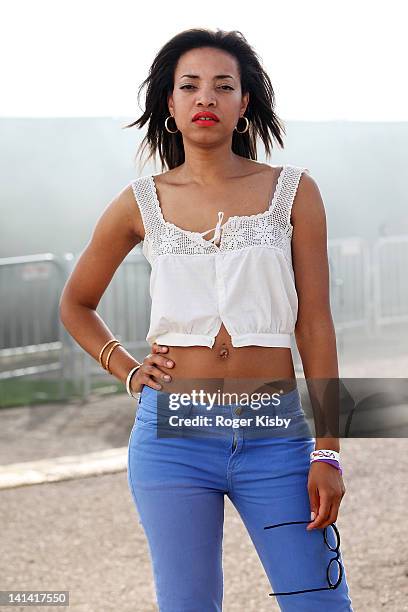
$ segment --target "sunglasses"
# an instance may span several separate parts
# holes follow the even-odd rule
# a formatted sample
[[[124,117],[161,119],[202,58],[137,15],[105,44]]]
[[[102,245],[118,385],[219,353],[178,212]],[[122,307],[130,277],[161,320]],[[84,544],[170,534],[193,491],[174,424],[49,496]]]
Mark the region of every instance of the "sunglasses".
[[[324,587],[294,591],[274,593],[270,593],[269,596],[275,596],[295,594],[315,591],[335,589],[338,587],[341,582],[343,575],[343,567],[339,559],[340,555],[340,535],[335,523],[332,523],[323,529],[323,537],[325,545],[333,552],[337,555],[331,558],[328,564],[326,573],[328,586]],[[301,524],[310,523],[310,521],[293,521],[264,527],[264,529],[270,529],[292,524]],[[332,528],[336,537],[336,546],[333,547],[328,540],[328,528]],[[337,563],[338,577],[334,583],[331,579],[330,572],[333,563]]]

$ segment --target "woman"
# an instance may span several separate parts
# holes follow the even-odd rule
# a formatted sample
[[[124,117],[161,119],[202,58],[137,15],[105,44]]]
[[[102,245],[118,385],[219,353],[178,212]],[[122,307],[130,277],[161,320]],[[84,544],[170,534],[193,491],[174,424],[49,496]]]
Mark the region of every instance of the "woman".
[[[269,156],[273,137],[282,146],[282,127],[274,111],[274,89],[257,56],[241,33],[193,29],[179,33],[158,52],[144,85],[148,85],[144,115],[128,127],[149,123],[145,141],[153,156],[158,150],[165,173],[140,177],[120,192],[103,213],[63,292],[60,308],[63,324],[83,348],[126,385],[130,395],[140,392],[138,409],[129,442],[128,475],[130,489],[149,544],[160,612],[221,611],[223,590],[222,541],[224,494],[228,495],[244,521],[275,592],[288,593],[276,596],[282,611],[313,611],[317,608],[342,612],[352,610],[344,569],[336,588],[328,588],[326,572],[333,555],[322,536],[331,533],[345,489],[338,460],[339,440],[335,436],[313,439],[305,425],[291,354],[291,334],[295,335],[307,381],[338,379],[336,344],[329,302],[325,210],[315,179],[296,166],[275,167],[256,161],[256,136],[260,137]],[[151,266],[152,313],[147,339],[153,350],[139,365],[118,341],[94,311],[118,266],[139,241]],[[211,409],[222,417],[254,417],[256,391],[274,391],[264,407],[268,415],[289,417],[291,435],[272,436],[259,427],[246,427],[246,419],[210,430],[201,425],[173,436],[157,435],[157,425],[181,391],[190,395],[191,401],[178,405],[178,417],[208,416]],[[220,391],[251,395],[250,405],[208,399]],[[321,449],[335,458],[309,456],[312,451]],[[205,400],[195,404],[192,392],[198,391]]]

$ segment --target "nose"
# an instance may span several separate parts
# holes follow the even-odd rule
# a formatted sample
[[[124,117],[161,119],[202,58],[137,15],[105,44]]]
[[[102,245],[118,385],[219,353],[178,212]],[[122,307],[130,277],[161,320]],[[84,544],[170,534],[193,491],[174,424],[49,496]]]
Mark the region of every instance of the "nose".
[[[216,104],[216,100],[214,94],[211,89],[206,90],[205,88],[202,88],[200,92],[198,93],[197,98],[197,104],[206,106],[211,105],[213,105],[212,106]]]
[[[201,96],[197,101],[197,106],[203,107],[201,106],[208,107],[212,107],[216,106],[215,100],[210,100]]]

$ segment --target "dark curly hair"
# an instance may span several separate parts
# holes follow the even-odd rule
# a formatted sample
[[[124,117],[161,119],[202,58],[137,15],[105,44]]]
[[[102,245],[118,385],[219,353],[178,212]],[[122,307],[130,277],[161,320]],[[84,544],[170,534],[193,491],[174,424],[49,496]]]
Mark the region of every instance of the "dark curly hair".
[[[148,122],[147,132],[135,155],[148,146],[150,153],[145,163],[159,152],[162,170],[175,168],[184,162],[185,156],[181,132],[170,134],[164,127],[165,119],[169,114],[167,99],[173,90],[175,69],[180,56],[191,49],[206,47],[214,47],[227,52],[235,57],[238,62],[242,94],[249,92],[250,96],[246,112],[251,127],[241,135],[235,129],[232,138],[232,150],[240,156],[256,160],[257,156],[256,140],[258,135],[263,142],[266,154],[270,157],[274,138],[283,149],[282,132],[286,134],[283,124],[274,112],[275,102],[275,94],[269,77],[261,65],[261,60],[239,30],[227,31],[195,28],[183,31],[171,38],[158,52],[150,68],[148,76],[139,87],[137,99],[140,108],[140,95],[143,88],[147,86],[145,110],[140,118],[122,128],[137,126],[141,128]]]

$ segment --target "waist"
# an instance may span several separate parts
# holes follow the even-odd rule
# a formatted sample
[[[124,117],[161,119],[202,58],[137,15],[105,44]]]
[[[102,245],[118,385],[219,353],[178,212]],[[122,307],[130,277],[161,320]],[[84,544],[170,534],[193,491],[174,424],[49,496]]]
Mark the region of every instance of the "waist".
[[[257,392],[260,393],[280,393],[282,396],[297,389],[296,377],[269,377],[260,375],[249,377],[247,372],[239,377],[220,377],[220,374],[205,377],[200,372],[200,376],[182,377],[174,377],[171,382],[162,384],[162,389],[158,391],[163,394],[180,393],[185,393],[190,394],[195,392],[214,393],[221,391],[226,394],[241,394]]]
[[[168,347],[168,351],[164,355],[173,361],[174,366],[170,368],[160,368],[173,378],[169,383],[158,379],[154,379],[162,385],[162,390],[168,392],[184,392],[188,393],[195,388],[202,388],[210,392],[214,391],[219,383],[227,390],[239,389],[250,393],[263,384],[271,385],[278,389],[292,390],[296,383],[292,355],[290,349],[284,348],[246,347],[230,350],[228,357],[222,357],[225,345],[217,345],[212,349],[205,347]]]
[[[237,348],[232,345],[230,336],[223,324],[216,337],[212,348],[204,346],[168,346],[168,351],[164,354],[176,364],[171,368],[165,369],[173,379],[169,382],[161,382],[163,391],[176,392],[189,392],[198,384],[209,390],[213,390],[215,381],[220,380],[225,387],[238,387],[252,391],[258,386],[268,381],[276,381],[278,386],[282,380],[295,380],[295,375],[291,350],[283,347],[246,346]],[[285,388],[292,389],[294,384],[285,383]]]
[[[280,414],[302,410],[299,390],[296,385],[292,390],[281,391],[274,390],[273,386],[264,385],[256,386],[252,392],[244,392],[236,387],[228,393],[220,380],[214,382],[214,389],[205,391],[202,387],[197,387],[191,394],[171,393],[163,391],[158,391],[147,386],[143,386],[141,394],[141,405],[139,409],[144,415],[148,413],[152,416],[166,417],[173,411],[177,410],[184,415],[203,414],[204,411],[212,409],[210,413],[231,414],[231,408],[239,408],[232,413],[243,417],[250,415],[255,411],[261,414],[269,413]]]

